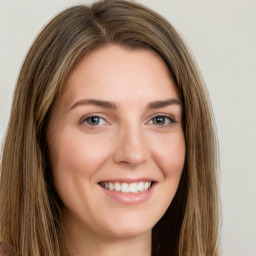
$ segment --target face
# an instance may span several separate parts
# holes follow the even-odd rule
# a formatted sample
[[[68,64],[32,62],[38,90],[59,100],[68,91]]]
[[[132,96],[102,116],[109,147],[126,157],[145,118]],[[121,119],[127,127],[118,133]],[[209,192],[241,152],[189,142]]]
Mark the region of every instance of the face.
[[[169,206],[176,192],[184,165],[185,151],[184,133],[182,127],[182,105],[179,92],[164,62],[154,51],[143,49],[129,50],[113,44],[100,49],[84,57],[68,77],[63,94],[55,106],[48,131],[48,143],[55,187],[65,207],[63,215],[65,225],[71,229],[83,230],[87,235],[117,238],[136,236],[147,233],[151,233],[152,228],[163,215]]]

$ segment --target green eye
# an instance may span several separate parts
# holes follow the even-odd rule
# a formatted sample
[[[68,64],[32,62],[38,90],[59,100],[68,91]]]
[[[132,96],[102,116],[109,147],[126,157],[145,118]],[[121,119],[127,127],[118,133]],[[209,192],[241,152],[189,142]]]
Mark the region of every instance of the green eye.
[[[96,126],[100,124],[101,123],[101,119],[103,119],[97,116],[92,116],[85,119],[85,120],[88,124],[92,126]]]
[[[163,126],[169,124],[170,122],[174,122],[170,117],[162,116],[157,116],[152,119],[152,124],[160,126]]]
[[[158,116],[158,117],[153,118],[152,122],[153,120],[153,124],[160,125],[164,125],[166,121],[166,118],[162,116]]]

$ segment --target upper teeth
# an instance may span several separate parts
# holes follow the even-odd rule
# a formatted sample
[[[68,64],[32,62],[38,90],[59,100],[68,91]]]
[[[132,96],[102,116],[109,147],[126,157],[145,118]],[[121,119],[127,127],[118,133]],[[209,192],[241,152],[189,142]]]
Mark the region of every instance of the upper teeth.
[[[100,185],[107,189],[111,190],[112,191],[114,190],[119,192],[128,193],[136,193],[144,191],[149,189],[151,185],[151,182],[145,181],[146,182],[142,181],[137,183],[133,183],[127,184],[129,183],[110,182],[101,182]]]

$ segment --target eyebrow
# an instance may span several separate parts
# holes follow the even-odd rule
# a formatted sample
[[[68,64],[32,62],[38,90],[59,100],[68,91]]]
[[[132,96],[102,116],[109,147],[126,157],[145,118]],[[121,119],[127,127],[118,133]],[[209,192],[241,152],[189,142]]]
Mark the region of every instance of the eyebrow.
[[[155,101],[148,104],[148,108],[151,109],[159,108],[164,107],[171,105],[182,105],[182,104],[181,100],[176,98],[172,98],[172,99],[165,100]]]
[[[108,101],[92,99],[83,99],[78,101],[73,105],[72,106],[70,109],[71,110],[76,107],[78,106],[85,105],[93,105],[108,109],[117,109],[117,108],[116,104]]]
[[[78,106],[85,105],[93,105],[108,109],[116,110],[117,109],[117,105],[115,103],[103,100],[91,99],[83,99],[78,101],[69,109],[71,110]],[[171,105],[182,105],[181,99],[173,98],[172,99],[162,100],[151,102],[147,105],[148,110],[149,109],[153,109],[165,107]]]

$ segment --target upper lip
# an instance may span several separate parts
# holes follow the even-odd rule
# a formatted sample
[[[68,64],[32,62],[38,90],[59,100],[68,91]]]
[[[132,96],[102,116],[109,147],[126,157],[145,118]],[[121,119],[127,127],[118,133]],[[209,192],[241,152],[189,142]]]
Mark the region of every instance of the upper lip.
[[[156,182],[156,180],[148,177],[141,177],[137,178],[116,178],[110,179],[112,178],[105,179],[100,181],[99,183],[113,182],[116,183],[114,182],[125,183],[130,183],[143,182],[141,181],[148,182]]]

